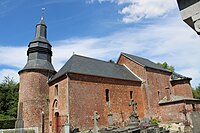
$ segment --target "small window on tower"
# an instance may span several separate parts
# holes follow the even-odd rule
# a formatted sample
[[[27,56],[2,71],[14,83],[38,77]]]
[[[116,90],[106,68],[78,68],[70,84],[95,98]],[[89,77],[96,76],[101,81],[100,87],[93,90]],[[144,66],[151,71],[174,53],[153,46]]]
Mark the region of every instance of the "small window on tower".
[[[130,91],[130,99],[133,99],[133,91]]]
[[[58,85],[55,85],[55,96],[58,96]]]
[[[110,90],[106,89],[106,102],[109,102],[109,91]]]

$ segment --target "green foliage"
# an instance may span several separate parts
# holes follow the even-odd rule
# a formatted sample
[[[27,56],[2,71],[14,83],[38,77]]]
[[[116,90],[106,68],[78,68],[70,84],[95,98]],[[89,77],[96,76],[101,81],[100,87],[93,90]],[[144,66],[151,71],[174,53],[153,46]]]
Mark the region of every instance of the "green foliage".
[[[152,118],[150,124],[154,125],[158,125],[159,123],[157,119],[156,118]]]
[[[14,80],[9,77],[5,77],[3,81],[2,82],[1,84],[0,82],[0,120],[12,120],[16,118],[17,114],[18,98],[18,96],[19,84],[14,81]]]
[[[13,129],[15,126],[15,121],[17,120],[0,120],[0,129]]]
[[[163,68],[167,69],[172,72],[176,71],[175,70],[174,66],[169,66],[167,62],[162,62],[164,63],[156,63],[162,66]]]
[[[196,88],[192,90],[193,96],[194,98],[199,99],[200,99],[200,83]]]
[[[108,61],[111,63],[115,63],[115,61],[111,60]]]

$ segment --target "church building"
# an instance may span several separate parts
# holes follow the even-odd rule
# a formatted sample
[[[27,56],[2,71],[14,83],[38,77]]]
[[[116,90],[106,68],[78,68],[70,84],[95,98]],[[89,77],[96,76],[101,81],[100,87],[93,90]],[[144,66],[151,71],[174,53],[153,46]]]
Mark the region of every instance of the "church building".
[[[185,119],[184,115],[180,112],[184,107],[191,112],[197,109],[200,102],[200,100],[194,99],[192,93],[192,89],[190,84],[191,78],[175,73],[163,68],[159,65],[147,59],[126,53],[121,53],[116,63],[99,60],[92,58],[74,54],[63,66],[57,73],[55,70],[51,61],[52,54],[51,45],[47,39],[47,27],[43,18],[36,26],[36,31],[35,38],[29,43],[28,47],[27,56],[28,56],[27,63],[23,69],[19,71],[20,80],[19,99],[19,103],[23,103],[22,115],[25,128],[32,127],[38,127],[40,133],[62,133],[67,124],[72,130],[77,128],[81,131],[91,130],[93,127],[93,114],[96,110],[100,117],[98,124],[99,128],[109,127],[108,117],[112,118],[112,122],[113,126],[120,127],[126,126],[129,122],[129,117],[133,109],[129,105],[130,100],[133,99],[137,104],[137,113],[141,121],[144,118],[155,118],[162,122],[175,121],[182,121]]]

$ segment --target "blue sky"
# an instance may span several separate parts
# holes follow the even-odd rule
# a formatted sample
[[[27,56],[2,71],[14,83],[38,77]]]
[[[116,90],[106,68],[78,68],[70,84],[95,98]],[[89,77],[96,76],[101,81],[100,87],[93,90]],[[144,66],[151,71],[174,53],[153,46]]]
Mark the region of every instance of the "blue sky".
[[[0,80],[1,82],[4,76],[9,76],[14,78],[14,80],[19,81],[18,71],[24,67],[27,59],[26,54],[28,43],[34,38],[35,30],[35,25],[40,21],[41,15],[41,9],[45,7],[45,14],[44,18],[48,28],[48,39],[51,43],[53,47],[53,64],[57,70],[67,61],[74,52],[78,54],[100,59],[105,60],[117,60],[121,52],[126,52],[135,55],[150,59],[155,62],[168,62],[170,65],[175,66],[175,70],[179,73],[193,78],[192,85],[194,87],[200,83],[200,59],[200,39],[193,30],[182,21],[177,7],[176,0],[169,0],[165,1],[161,0],[81,0],[18,0],[17,2],[12,0],[0,0]]]

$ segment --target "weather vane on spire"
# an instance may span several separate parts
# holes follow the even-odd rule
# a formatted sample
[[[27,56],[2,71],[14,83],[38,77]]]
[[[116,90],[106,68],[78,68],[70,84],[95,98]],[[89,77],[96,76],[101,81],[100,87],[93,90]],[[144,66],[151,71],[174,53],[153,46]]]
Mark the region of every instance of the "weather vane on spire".
[[[42,8],[42,16],[41,18],[43,21],[44,17],[45,8]]]

